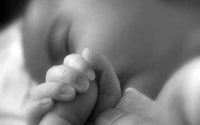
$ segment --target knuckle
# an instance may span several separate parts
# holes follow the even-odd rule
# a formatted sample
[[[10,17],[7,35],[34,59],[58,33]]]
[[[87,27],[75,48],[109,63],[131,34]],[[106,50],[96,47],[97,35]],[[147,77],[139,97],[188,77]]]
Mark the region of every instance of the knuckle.
[[[66,56],[64,60],[64,64],[68,64],[71,60],[75,60],[73,59],[75,58],[77,54],[71,54],[67,56]]]
[[[83,60],[81,56],[79,55],[77,55],[77,57],[76,55],[74,59],[75,63],[79,63],[78,64],[82,62]]]
[[[67,75],[68,76],[72,71],[70,70],[72,69],[68,67],[65,67],[61,68],[61,69],[59,73],[60,78],[60,82],[66,81],[65,80]]]
[[[46,74],[46,78],[50,78],[55,70],[59,67],[58,66],[54,66],[49,69],[48,70]]]
[[[66,61],[69,66],[78,65],[82,65],[84,61],[83,57],[81,55],[77,54],[75,54],[71,55],[68,59],[67,57]]]

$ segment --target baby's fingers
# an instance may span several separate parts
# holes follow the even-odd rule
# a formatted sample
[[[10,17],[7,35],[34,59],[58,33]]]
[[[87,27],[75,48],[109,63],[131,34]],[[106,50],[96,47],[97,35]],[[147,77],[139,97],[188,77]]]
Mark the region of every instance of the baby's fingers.
[[[100,77],[98,82],[100,82],[99,84],[100,90],[100,94],[104,95],[108,95],[117,97],[121,97],[121,89],[119,81],[114,69],[110,61],[104,56],[100,54],[93,52],[88,49],[84,49],[82,54],[84,58],[96,71],[100,73]]]
[[[121,90],[119,81],[112,65],[110,61],[104,56],[100,54],[95,53],[87,49],[84,49],[82,54],[84,59],[94,68],[98,75],[96,80],[97,80],[99,86],[99,90],[97,104],[94,111],[94,116],[101,112],[102,111],[108,108],[112,108],[115,107],[121,97]]]
[[[69,56],[65,57],[64,61],[64,65],[67,65],[79,71],[85,75],[85,77],[92,81],[93,80],[95,79],[95,73],[93,69],[89,63],[81,56],[83,55],[77,54],[70,54],[72,55],[67,55]]]
[[[39,100],[45,98],[51,98],[58,101],[69,101],[73,99],[74,99],[74,98],[76,94],[76,92],[74,88],[66,84],[62,83],[48,82],[50,83],[47,83],[41,84],[35,87],[32,91],[33,96],[34,100]]]
[[[64,65],[58,65],[60,66],[55,66],[49,69],[46,76],[46,82],[53,82],[64,83],[64,84],[72,86],[77,92],[82,93],[87,91],[89,87],[89,80],[79,71],[71,67]]]
[[[44,99],[35,101],[31,103],[27,106],[26,115],[27,125],[38,125],[41,120],[43,116],[51,110],[53,106],[53,102],[50,98],[46,98]]]

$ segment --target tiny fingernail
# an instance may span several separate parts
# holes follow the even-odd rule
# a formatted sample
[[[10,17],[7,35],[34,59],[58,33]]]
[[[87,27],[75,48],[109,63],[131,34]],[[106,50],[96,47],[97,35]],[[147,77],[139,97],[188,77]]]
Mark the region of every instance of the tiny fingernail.
[[[60,91],[61,94],[67,94],[68,96],[72,96],[73,95],[75,91],[72,87],[66,85],[62,85],[64,86],[61,86]]]
[[[94,71],[90,69],[89,69],[87,70],[86,71],[86,75],[89,80],[94,80],[96,76],[95,75]]]
[[[51,103],[53,101],[49,98],[47,98],[40,100],[40,103],[43,105],[47,105]]]
[[[86,79],[82,77],[78,77],[77,80],[77,85],[81,87],[82,89],[87,90],[89,87],[89,81]]]

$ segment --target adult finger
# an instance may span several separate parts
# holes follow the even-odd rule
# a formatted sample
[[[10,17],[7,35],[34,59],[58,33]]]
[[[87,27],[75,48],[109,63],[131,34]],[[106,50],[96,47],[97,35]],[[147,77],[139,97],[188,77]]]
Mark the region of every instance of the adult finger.
[[[108,59],[104,56],[91,51],[88,49],[84,49],[82,53],[83,57],[95,70],[99,76],[97,76],[96,80],[99,86],[99,90],[97,104],[94,111],[94,116],[100,112],[108,108],[114,108],[120,99],[121,97],[121,90],[119,81],[112,65]]]

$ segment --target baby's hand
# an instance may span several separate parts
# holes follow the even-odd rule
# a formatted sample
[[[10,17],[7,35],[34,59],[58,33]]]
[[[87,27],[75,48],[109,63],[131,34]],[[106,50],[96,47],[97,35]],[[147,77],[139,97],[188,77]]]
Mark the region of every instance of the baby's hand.
[[[32,92],[34,96],[35,100],[43,100],[41,101],[35,101],[29,105],[27,112],[28,125],[37,125],[39,124],[44,125],[49,124],[47,125],[55,124],[59,125],[72,124],[83,124],[89,116],[96,102],[97,94],[97,89],[96,82],[92,81],[95,79],[95,74],[93,69],[83,58],[80,54],[71,54],[65,58],[63,65],[55,66],[49,69],[46,76],[46,82],[37,86]],[[53,105],[53,101],[47,98],[51,98],[57,101],[52,111],[51,109]],[[78,93],[76,98],[74,99],[76,92]],[[70,102],[66,102],[66,101],[74,100]],[[48,113],[46,112],[51,111]]]
[[[94,68],[94,70],[98,72],[97,75],[97,80],[99,87],[99,93],[96,106],[94,109],[94,112],[92,116],[95,117],[95,125],[137,125],[141,124],[150,125],[161,125],[162,112],[158,104],[139,92],[132,88],[128,88],[123,95],[123,97],[121,97],[121,93],[119,81],[113,68],[111,64],[107,58],[99,54],[92,52],[88,50],[84,50],[83,55],[84,59]]]
[[[153,101],[133,88],[128,88],[125,92],[122,98],[116,107],[108,109],[103,112],[97,117],[95,125],[165,125],[163,120],[163,112],[161,108],[158,103]]]
[[[83,54],[82,52],[83,57],[92,67],[96,72],[96,81],[98,85],[98,96],[96,104],[90,119],[88,119],[93,121],[101,112],[103,112],[108,109],[115,107],[121,98],[121,90],[120,83],[118,79],[115,71],[110,61],[104,56],[100,54],[93,52],[92,51],[88,49],[84,49]]]
[[[85,93],[80,98],[80,95],[75,98],[72,102],[64,103],[67,108],[72,107],[77,108],[69,110],[73,112],[63,113],[67,116],[63,116],[68,118],[68,116],[75,113],[75,114],[79,111],[78,113],[83,114],[88,110],[84,118],[87,118],[88,113],[91,113],[91,110],[93,107],[94,102],[91,102],[91,100],[96,101],[95,99],[97,98],[97,102],[90,119],[89,118],[89,122],[93,122],[97,115],[98,115],[105,110],[111,108],[115,107],[118,102],[121,98],[121,90],[120,85],[115,72],[111,64],[106,57],[96,53],[92,52],[87,49],[85,49],[82,54],[82,57],[77,54],[70,55],[65,58],[64,64],[65,66],[58,66],[50,69],[47,74],[47,79],[45,84],[42,84],[35,88],[34,94],[37,100],[44,99],[40,101],[43,103],[36,101],[29,106],[28,111],[28,121],[29,121],[28,125],[38,125],[43,116],[44,115],[51,110],[53,104],[52,100],[44,98],[51,98],[58,101],[69,101],[73,99],[75,95],[75,90],[81,93],[87,91],[88,87],[84,87],[78,86],[74,83],[74,80],[69,81],[64,83],[64,85],[71,89],[70,93],[66,93],[64,97],[60,92],[59,89],[63,83],[59,81],[60,77],[57,72],[62,71],[60,67],[66,67],[70,68],[70,66],[84,74],[84,76],[94,83],[90,85],[92,89]],[[99,82],[98,83],[99,88],[98,99],[96,91],[97,92],[94,80],[95,76],[93,69],[96,71],[97,77],[95,81]],[[88,101],[90,101],[90,108],[82,105]],[[79,124],[84,124],[84,120],[78,120]],[[76,78],[77,74],[70,79]],[[60,112],[62,110],[62,108],[59,108]],[[89,68],[91,70],[85,70]],[[83,98],[85,102],[83,102]],[[59,123],[53,122],[57,124]],[[52,89],[45,89],[50,88]],[[92,100],[91,98],[92,95]]]

